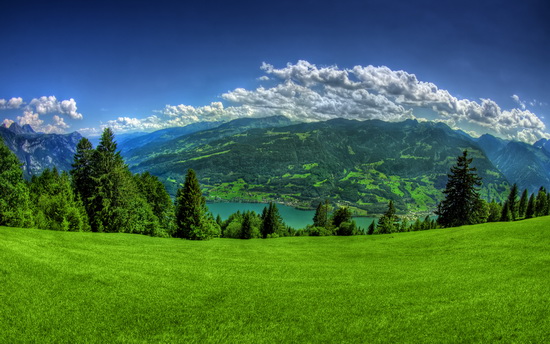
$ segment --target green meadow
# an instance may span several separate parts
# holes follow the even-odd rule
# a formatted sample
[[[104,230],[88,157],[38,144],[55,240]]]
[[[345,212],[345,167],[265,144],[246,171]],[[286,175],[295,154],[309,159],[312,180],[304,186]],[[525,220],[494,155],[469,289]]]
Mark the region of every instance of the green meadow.
[[[0,227],[0,343],[37,342],[78,343],[86,342],[173,343],[209,342],[252,343],[347,343],[550,343],[550,216],[517,222],[498,223],[386,235],[342,237],[297,237],[245,240],[217,239],[203,242],[149,237],[140,235],[61,232]]]

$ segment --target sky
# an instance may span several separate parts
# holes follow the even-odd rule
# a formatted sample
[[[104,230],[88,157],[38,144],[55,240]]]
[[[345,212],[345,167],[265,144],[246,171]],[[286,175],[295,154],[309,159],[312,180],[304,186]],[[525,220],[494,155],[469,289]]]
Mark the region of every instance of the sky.
[[[38,131],[56,133],[80,132],[85,135],[97,135],[107,125],[118,133],[155,130],[197,122],[281,114],[300,121],[313,121],[341,117],[360,120],[375,119],[398,121],[411,118],[441,121],[475,135],[486,133],[531,143],[541,138],[550,138],[550,4],[547,0],[494,1],[489,0],[439,1],[344,0],[212,1],[18,1],[4,2],[0,24],[0,119],[6,126],[12,123],[29,124]]]

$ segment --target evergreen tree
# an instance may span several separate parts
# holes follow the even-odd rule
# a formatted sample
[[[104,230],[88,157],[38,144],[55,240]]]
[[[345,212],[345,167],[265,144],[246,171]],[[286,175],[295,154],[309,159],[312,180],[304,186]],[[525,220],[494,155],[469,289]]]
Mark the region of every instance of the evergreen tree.
[[[264,207],[262,214],[262,222],[260,230],[263,238],[267,238],[269,236],[277,235],[282,234],[281,228],[284,228],[284,225],[282,224],[282,220],[277,207],[274,203],[270,202],[268,207]]]
[[[154,216],[156,217],[162,229],[162,231],[170,234],[173,232],[174,214],[173,203],[166,189],[157,177],[152,175],[148,171],[142,174],[138,174],[134,176],[137,187],[142,196],[146,200],[150,207]]]
[[[93,191],[89,201],[89,214],[93,231],[122,232],[155,235],[163,235],[158,232],[159,226],[158,219],[154,215],[150,205],[140,192],[133,177],[118,151],[113,132],[109,127],[103,131],[98,147],[92,153],[91,164]]]
[[[511,208],[509,203],[507,199],[503,204],[502,209],[500,221],[504,222],[513,221],[513,218]]]
[[[44,170],[40,176],[33,176],[30,185],[30,189],[36,222],[34,227],[45,229],[68,231],[86,231],[90,230],[87,214],[79,198],[74,192],[69,175],[64,171],[61,175],[54,166],[53,170],[48,169]]]
[[[532,218],[536,216],[536,202],[534,194],[531,194],[529,199],[527,207],[526,212],[525,218],[527,219]]]
[[[548,214],[548,203],[547,198],[546,191],[544,187],[541,187],[537,195],[536,200],[536,208],[535,213],[536,211],[536,216],[544,216]]]
[[[517,200],[518,194],[518,189],[517,184],[514,183],[510,191],[507,201],[511,217],[511,221],[514,221],[519,217],[518,206],[519,205]]]
[[[330,205],[328,199],[323,202],[320,202],[316,209],[315,216],[314,214],[313,221],[313,226],[318,227],[323,227],[327,228],[330,226],[329,219]]]
[[[241,234],[240,238],[243,239],[249,239],[253,238],[253,230],[251,220],[251,216],[250,212],[246,212],[243,217],[243,220],[241,228]]]
[[[369,226],[368,228],[367,235],[372,235],[376,231],[376,227],[375,220],[373,220]]]
[[[207,211],[206,202],[202,194],[196,174],[193,169],[189,169],[187,173],[183,187],[178,188],[175,203],[175,215],[176,223],[175,236],[179,238],[183,238],[195,240],[206,240],[220,235],[220,228],[212,217]]]
[[[348,207],[339,207],[334,213],[332,217],[332,225],[336,228],[338,228],[342,223],[347,222],[351,222],[352,218],[352,214]]]
[[[518,205],[518,218],[520,219],[525,218],[526,214],[527,207],[528,203],[528,197],[529,197],[527,189],[525,189],[522,194]]]
[[[21,168],[21,164],[15,154],[6,146],[0,137],[0,226],[23,227],[31,227],[34,223],[32,213],[28,187],[23,178],[23,172]]]
[[[77,144],[71,171],[70,172],[72,179],[73,187],[76,193],[80,198],[89,216],[94,215],[92,214],[91,199],[94,191],[93,170],[93,160],[92,160],[94,152],[91,142],[86,138],[82,138]]]
[[[489,214],[487,220],[487,222],[499,222],[502,215],[502,209],[501,205],[494,200],[489,204]]]
[[[396,209],[392,200],[390,200],[388,204],[388,208],[384,215],[379,219],[378,226],[378,234],[386,234],[396,232],[399,230],[399,218],[396,214]]]
[[[443,192],[446,198],[438,205],[438,209],[436,213],[438,216],[438,223],[444,227],[454,227],[458,226],[478,223],[479,220],[476,213],[476,208],[480,203],[479,186],[481,186],[481,178],[477,175],[475,167],[469,167],[473,160],[468,157],[468,153],[466,149],[462,155],[457,158],[457,163],[451,169],[451,174],[448,174],[448,179],[446,188]]]

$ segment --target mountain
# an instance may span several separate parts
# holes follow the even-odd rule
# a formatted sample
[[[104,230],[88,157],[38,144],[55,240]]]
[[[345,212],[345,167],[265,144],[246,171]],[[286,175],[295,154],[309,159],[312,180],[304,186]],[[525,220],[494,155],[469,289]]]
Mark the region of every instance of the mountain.
[[[117,142],[122,154],[126,155],[134,149],[136,149],[151,144],[157,145],[171,140],[176,138],[197,132],[217,127],[223,123],[221,122],[198,122],[182,127],[176,127],[163,129],[150,133],[143,133],[135,137],[122,141],[120,141],[117,135]]]
[[[532,193],[537,191],[542,186],[550,186],[550,153],[543,149],[521,142],[510,142],[502,149],[497,152],[494,158],[495,164],[511,183],[517,183],[520,190],[527,189]]]
[[[531,145],[526,143],[509,141],[498,138],[488,134],[486,134],[475,140],[489,158],[504,175],[511,184],[516,183],[520,190],[526,189],[530,192],[537,192],[540,186],[546,186],[550,185],[550,148],[549,140],[542,139]]]
[[[159,136],[158,132],[151,133],[151,137],[156,136],[161,139],[156,140],[152,139],[149,141],[143,140],[140,145],[136,144],[132,149],[122,148],[122,154],[130,165],[135,165],[144,160],[167,154],[178,154],[180,151],[216,140],[242,133],[250,129],[259,128],[273,128],[293,124],[288,118],[283,116],[272,116],[264,118],[246,118],[236,119],[226,123],[220,124],[220,122],[208,122],[192,124],[182,128],[174,128],[162,130]],[[176,132],[182,134],[174,138],[165,134],[169,133],[174,137]],[[204,126],[211,126],[207,128],[201,130]]]
[[[445,187],[449,170],[464,149],[468,149],[484,182],[482,193],[486,198],[501,198],[508,188],[506,179],[487,157],[476,142],[441,123],[420,123],[410,120],[399,123],[390,123],[377,120],[361,121],[338,119],[321,122],[262,127],[253,124],[256,120],[247,118],[248,122],[231,121],[217,128],[195,133],[165,143],[159,147],[135,151],[127,159],[133,172],[149,171],[162,179],[173,194],[189,167],[196,170],[207,197],[212,200],[218,199],[248,201],[263,201],[272,200],[305,207],[314,207],[321,200],[328,198],[337,203],[349,205],[357,209],[368,209],[374,213],[384,211],[390,198],[401,211],[432,211],[442,196],[441,190]]]
[[[56,167],[60,170],[70,170],[78,141],[83,137],[77,132],[69,134],[50,134],[36,133],[28,124],[22,127],[13,122],[10,127],[0,126],[0,136],[11,151],[15,153],[19,159],[23,164],[24,175],[28,178],[33,175],[39,174],[46,168],[51,168]]]

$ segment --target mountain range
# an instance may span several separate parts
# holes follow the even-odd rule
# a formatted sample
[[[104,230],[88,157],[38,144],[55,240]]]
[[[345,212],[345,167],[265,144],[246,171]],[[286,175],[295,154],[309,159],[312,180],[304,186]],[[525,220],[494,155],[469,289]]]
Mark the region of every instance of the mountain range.
[[[118,141],[121,153],[133,172],[149,172],[159,177],[173,196],[188,168],[193,168],[197,173],[206,196],[209,200],[263,202],[271,200],[306,208],[315,207],[319,201],[328,198],[335,203],[348,205],[359,212],[366,210],[373,213],[383,212],[391,198],[401,212],[431,212],[441,199],[449,170],[464,149],[468,150],[483,181],[480,192],[486,200],[503,200],[513,182],[522,190],[537,191],[540,186],[550,186],[550,142],[542,140],[533,145],[505,140],[487,134],[475,139],[462,132],[453,130],[443,123],[408,121],[396,123],[376,120],[360,121],[337,119],[323,122],[294,123],[282,115],[273,117],[239,119],[224,123],[203,122],[180,128],[172,128],[146,134],[135,134]],[[79,134],[58,135],[33,133],[31,127],[18,127],[13,125],[9,128],[1,128],[0,133],[9,146],[27,166],[28,175],[39,172],[42,164],[44,168],[56,163],[59,169],[69,169],[74,147],[80,138]],[[27,149],[39,136],[44,149]],[[65,159],[60,159],[61,148],[64,144]]]
[[[76,151],[76,145],[82,139],[82,135],[77,132],[66,134],[52,134],[36,133],[29,124],[21,126],[16,123],[12,123],[8,128],[4,125],[0,126],[0,136],[11,151],[14,152],[21,162],[25,177],[29,178],[33,175],[40,174],[44,169],[56,167],[58,170],[66,171],[70,170],[74,155]]]

